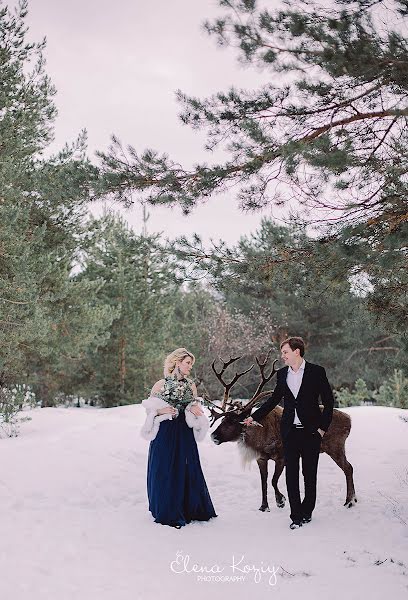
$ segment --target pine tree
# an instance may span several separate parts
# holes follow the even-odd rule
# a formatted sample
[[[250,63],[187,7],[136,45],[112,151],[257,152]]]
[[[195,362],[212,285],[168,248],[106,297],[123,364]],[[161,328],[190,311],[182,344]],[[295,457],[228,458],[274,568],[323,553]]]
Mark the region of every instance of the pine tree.
[[[363,379],[359,378],[356,381],[352,390],[346,388],[342,388],[335,392],[335,397],[338,402],[340,407],[346,407],[358,405],[362,405],[366,403],[371,403],[375,402],[375,391],[369,390],[366,383]]]
[[[93,398],[106,407],[141,401],[161,373],[163,358],[171,341],[172,324],[179,285],[171,258],[165,258],[158,236],[136,235],[120,217],[107,214],[100,219],[92,219],[89,224],[81,271],[76,278],[78,282],[102,282],[97,296],[98,302],[115,312],[115,316],[109,328],[106,343],[95,351],[91,350],[81,366],[83,395]]]
[[[395,369],[393,373],[380,387],[375,396],[376,401],[380,404],[406,409],[408,408],[408,379],[401,369]]]
[[[408,81],[408,47],[402,31],[408,15],[407,1],[338,0],[333,6],[302,0],[294,7],[283,1],[281,9],[268,10],[255,0],[219,0],[226,15],[205,26],[220,45],[238,48],[240,60],[247,65],[268,72],[271,82],[255,90],[231,89],[202,100],[177,92],[182,108],[181,121],[194,129],[206,131],[208,150],[219,148],[228,152],[228,160],[219,164],[202,164],[184,168],[167,156],[149,149],[140,155],[132,147],[128,148],[129,161],[123,161],[124,148],[115,137],[108,153],[99,153],[104,171],[104,190],[125,201],[132,191],[151,204],[180,205],[186,213],[212,194],[237,187],[236,197],[242,209],[255,210],[270,204],[298,206],[296,220],[317,224],[320,237],[334,244],[332,257],[340,260],[343,278],[358,273],[368,278],[372,287],[367,295],[368,304],[396,331],[407,314],[408,281],[405,268],[407,228],[408,108],[406,100]]]
[[[56,110],[53,100],[55,90],[45,72],[43,54],[45,42],[38,44],[27,43],[25,22],[28,2],[22,1],[13,13],[2,5],[0,12],[0,134],[2,147],[0,161],[0,386],[30,381],[42,394],[43,405],[52,404],[66,360],[77,360],[87,343],[100,335],[109,314],[95,311],[87,304],[87,295],[96,289],[87,283],[82,286],[72,280],[72,271],[75,266],[83,222],[90,197],[91,182],[97,177],[97,172],[86,157],[86,136],[84,131],[71,146],[66,146],[54,156],[45,158],[45,151],[53,138],[53,126]]]
[[[275,346],[275,355],[279,358],[279,343],[290,335],[301,335],[306,341],[308,359],[324,365],[329,369],[332,383],[337,386],[351,385],[359,377],[363,377],[370,385],[379,386],[385,375],[404,363],[404,345],[401,333],[397,335],[378,325],[367,310],[355,280],[344,278],[338,260],[329,265],[333,249],[325,244],[319,244],[300,227],[278,225],[265,218],[256,233],[242,238],[236,246],[229,247],[224,243],[214,246],[211,252],[202,247],[195,255],[186,240],[180,240],[172,245],[180,264],[186,263],[185,275],[199,279],[206,275],[230,313],[236,312],[259,324],[260,329],[269,334],[270,346]],[[257,339],[254,331],[249,337]],[[247,342],[241,341],[243,350]]]

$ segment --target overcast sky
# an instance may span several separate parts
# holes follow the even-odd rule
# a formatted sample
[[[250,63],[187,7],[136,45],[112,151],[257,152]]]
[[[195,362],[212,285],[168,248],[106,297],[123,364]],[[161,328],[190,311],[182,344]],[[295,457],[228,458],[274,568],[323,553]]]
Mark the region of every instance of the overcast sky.
[[[232,85],[255,87],[266,76],[240,66],[233,50],[217,48],[215,40],[202,31],[202,21],[219,13],[218,3],[214,0],[74,0],[29,0],[29,40],[37,41],[47,36],[46,69],[57,89],[56,102],[59,112],[56,124],[56,141],[54,149],[75,138],[81,129],[87,128],[90,155],[97,149],[107,150],[112,132],[125,143],[133,145],[139,152],[148,147],[168,154],[187,166],[204,158],[203,136],[182,125],[178,118],[179,107],[175,100],[175,90],[180,89],[189,94],[203,97]],[[178,209],[150,208],[149,232],[162,231],[169,237],[196,232],[206,238],[223,239],[230,243],[237,241],[241,235],[254,231],[260,223],[261,214],[253,215],[240,212],[232,197],[217,196],[185,218]],[[123,212],[136,231],[141,231],[141,208],[137,207]]]

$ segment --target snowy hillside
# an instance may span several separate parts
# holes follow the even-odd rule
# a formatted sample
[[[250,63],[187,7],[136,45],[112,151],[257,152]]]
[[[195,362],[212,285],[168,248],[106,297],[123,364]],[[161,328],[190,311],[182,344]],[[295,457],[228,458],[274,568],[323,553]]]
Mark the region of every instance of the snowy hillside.
[[[29,412],[32,420],[23,424],[19,438],[0,440],[2,464],[0,484],[1,554],[0,597],[9,600],[157,600],[220,598],[268,598],[313,600],[324,597],[332,600],[365,598],[375,600],[408,598],[408,423],[399,418],[408,411],[379,407],[355,407],[348,410],[353,422],[352,432],[347,444],[347,456],[353,467],[358,504],[350,509],[344,508],[345,476],[328,456],[320,455],[317,504],[312,523],[294,531],[289,530],[289,507],[278,509],[269,493],[271,513],[261,513],[258,509],[261,499],[259,475],[256,463],[247,471],[242,470],[236,444],[214,445],[209,438],[199,445],[203,469],[218,517],[207,523],[193,523],[179,530],[155,524],[147,510],[145,478],[148,443],[138,435],[145,413],[140,405],[111,409],[37,409]],[[210,571],[206,574],[193,572],[193,564]],[[286,488],[283,475],[279,486],[286,496]],[[246,575],[244,565],[253,566]]]

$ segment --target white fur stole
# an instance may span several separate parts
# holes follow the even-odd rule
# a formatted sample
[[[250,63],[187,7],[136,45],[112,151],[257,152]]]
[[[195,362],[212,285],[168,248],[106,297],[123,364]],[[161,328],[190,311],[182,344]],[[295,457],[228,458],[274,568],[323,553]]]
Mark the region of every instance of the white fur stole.
[[[167,402],[156,396],[151,396],[141,402],[146,410],[147,414],[145,422],[141,429],[141,436],[148,441],[155,439],[162,421],[172,419],[172,414],[157,415],[157,410],[169,406]],[[191,407],[200,403],[201,398],[197,397],[190,403],[186,406],[185,413],[186,424],[193,429],[194,436],[196,441],[203,441],[209,428],[209,423],[208,418],[204,415],[197,417],[190,410]],[[178,416],[178,410],[176,416]]]

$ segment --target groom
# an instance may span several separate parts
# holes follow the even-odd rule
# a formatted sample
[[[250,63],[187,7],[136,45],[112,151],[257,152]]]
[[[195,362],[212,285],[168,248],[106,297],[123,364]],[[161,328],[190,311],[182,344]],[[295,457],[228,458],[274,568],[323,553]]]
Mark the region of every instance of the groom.
[[[333,396],[324,367],[304,361],[304,340],[299,337],[290,337],[281,343],[281,355],[286,366],[277,371],[277,383],[274,391],[265,403],[249,417],[242,422],[247,425],[253,425],[255,421],[259,422],[284,399],[284,407],[281,423],[281,434],[283,443],[286,469],[286,481],[291,511],[291,530],[311,521],[316,498],[317,471],[321,440],[331,423],[334,401]],[[299,485],[299,463],[302,459],[302,471],[304,479],[305,496],[301,503]],[[324,408],[322,412],[319,407],[319,395]]]

